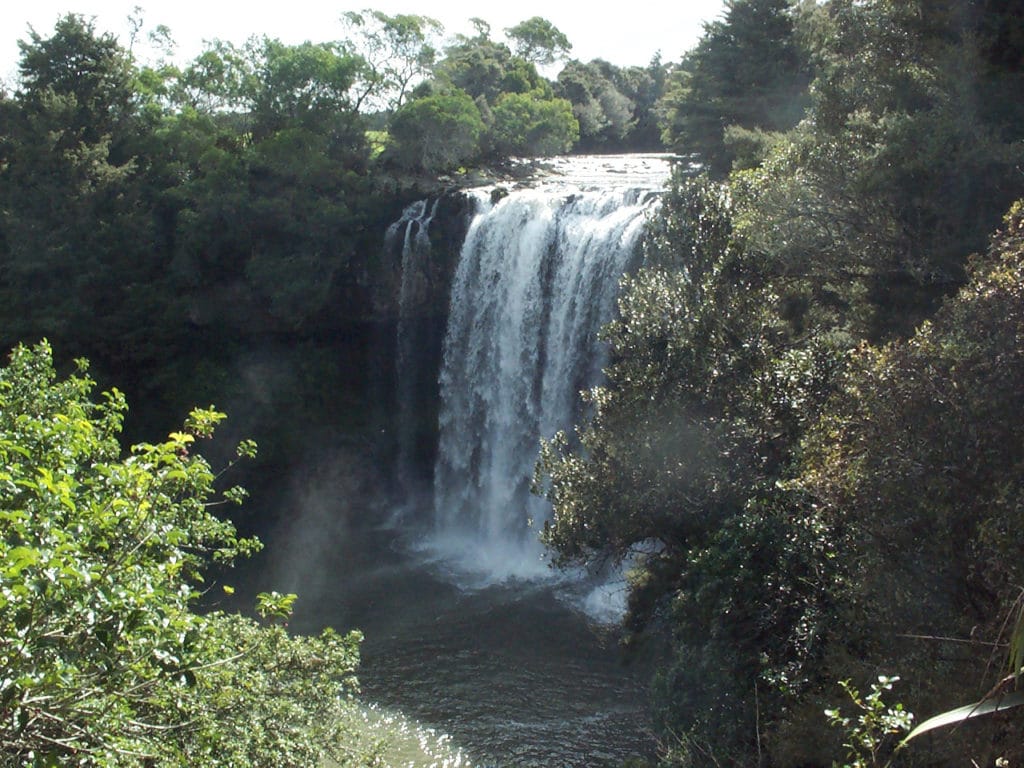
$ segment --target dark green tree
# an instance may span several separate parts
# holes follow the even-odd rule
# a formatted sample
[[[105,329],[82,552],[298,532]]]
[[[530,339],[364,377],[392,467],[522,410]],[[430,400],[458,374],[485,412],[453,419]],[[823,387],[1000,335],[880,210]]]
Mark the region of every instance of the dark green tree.
[[[808,495],[825,517],[838,521],[846,530],[845,556],[854,570],[841,604],[842,636],[833,638],[831,675],[866,680],[882,668],[900,671],[903,701],[922,719],[989,690],[1005,673],[993,661],[993,645],[1005,642],[1008,618],[1018,614],[1023,557],[1021,541],[1024,454],[1021,423],[1015,416],[1024,403],[1024,203],[1018,202],[1008,214],[988,253],[972,260],[970,281],[909,339],[858,351],[826,416],[809,432],[802,452],[801,473],[793,485]],[[943,754],[1020,754],[1015,729],[980,725],[940,737]],[[920,636],[967,639],[971,641],[922,640]]]
[[[620,71],[612,65],[599,59],[586,64],[576,61],[568,62],[559,74],[555,86],[555,94],[572,102],[574,114],[580,125],[580,149],[591,151],[607,147],[614,148],[622,147],[635,125],[636,104],[620,90],[615,81]]]
[[[216,40],[208,44],[206,48],[177,75],[172,86],[172,98],[177,108],[192,109],[205,114],[230,114],[246,109],[247,95],[253,75],[245,51],[227,42]]]
[[[964,280],[965,255],[981,248],[1006,206],[1019,192],[1020,145],[1011,137],[1021,133],[1010,112],[989,113],[979,105],[978,94],[1013,75],[1005,70],[997,74],[982,62],[979,39],[953,10],[966,3],[855,3],[837,0],[820,11],[813,102],[809,119],[771,152],[763,170],[749,175],[755,200],[749,211],[750,235],[757,248],[779,261],[776,269],[809,280],[818,305],[823,301],[839,309],[840,322],[873,339],[907,334]]]
[[[167,189],[160,202],[166,207],[170,274],[175,282],[175,314],[201,327],[246,334],[247,316],[268,317],[293,333],[324,308],[350,266],[363,212],[372,205],[366,182],[369,154],[363,117],[356,112],[351,94],[362,62],[335,43],[290,45],[266,38],[249,42],[243,49],[217,42],[182,72],[181,83],[187,102],[178,112],[166,115],[154,137],[157,156],[165,162],[155,183]]]
[[[324,134],[357,130],[351,123],[356,108],[349,94],[355,83],[360,64],[359,60],[345,52],[338,43],[286,45],[277,40],[265,38],[249,47],[252,71],[247,80],[248,107],[251,116],[254,141],[258,141],[282,129],[302,128]]]
[[[155,246],[156,234],[141,180],[150,159],[140,155],[140,137],[150,129],[150,119],[139,112],[132,63],[112,36],[98,34],[91,23],[74,15],[62,17],[48,39],[33,31],[28,42],[21,42],[20,86],[7,108],[3,163],[0,167],[0,266],[2,298],[9,312],[2,338],[10,345],[31,334],[45,333],[115,360],[131,348],[132,328],[147,325],[142,307],[134,304],[134,290],[161,282]]]
[[[500,95],[506,93],[524,93],[538,89],[550,97],[550,85],[538,73],[535,63],[526,58],[513,54],[508,45],[491,39],[489,26],[479,20],[475,20],[478,33],[475,37],[458,36],[455,42],[445,49],[445,55],[435,68],[435,78],[444,86],[454,86],[464,91],[486,108],[493,106]]]
[[[491,104],[503,90],[503,81],[513,55],[506,44],[493,41],[484,32],[473,38],[462,37],[445,49],[445,56],[437,65],[435,75],[440,79],[464,91],[476,100],[483,99],[485,103]]]
[[[586,63],[571,61],[562,69],[553,85],[555,95],[570,101],[580,126],[579,150],[588,151],[649,151],[663,149],[655,106],[665,89],[666,69],[656,57],[648,67],[619,67],[599,59]]]
[[[67,15],[57,20],[52,37],[45,38],[32,29],[28,41],[19,41],[21,56],[19,67],[21,100],[27,111],[42,116],[60,110],[61,134],[57,148],[63,150],[74,149],[77,144],[95,145],[106,139],[112,141],[133,117],[132,61],[113,35],[97,33],[94,24],[81,16]]]
[[[728,190],[705,179],[688,181],[677,175],[645,239],[644,266],[622,283],[618,318],[603,331],[613,354],[606,384],[587,395],[594,415],[578,429],[578,441],[561,434],[542,447],[535,486],[553,503],[553,517],[543,535],[563,563],[630,561],[632,570],[627,627],[637,641],[650,626],[668,627],[672,638],[672,659],[659,677],[657,720],[669,744],[679,737],[692,742],[694,761],[705,748],[720,759],[747,765],[754,751],[755,701],[761,698],[763,728],[813,677],[817,634],[830,622],[830,597],[840,579],[829,529],[800,497],[784,497],[777,489],[807,420],[825,402],[843,358],[843,343],[826,339],[797,348],[775,277],[764,273],[733,228]]]
[[[453,90],[412,100],[402,107],[393,117],[389,130],[395,146],[388,152],[401,166],[430,173],[450,171],[466,164],[481,152],[481,141],[486,129],[476,104],[465,91]]]
[[[724,18],[706,25],[704,34],[697,46],[672,73],[660,106],[663,124],[663,138],[667,146],[682,154],[695,153],[711,174],[722,176],[730,169],[734,155],[725,143],[725,130],[731,126],[772,131],[786,130],[799,122],[807,102],[807,87],[810,77],[807,56],[799,42],[790,0],[728,0]]]

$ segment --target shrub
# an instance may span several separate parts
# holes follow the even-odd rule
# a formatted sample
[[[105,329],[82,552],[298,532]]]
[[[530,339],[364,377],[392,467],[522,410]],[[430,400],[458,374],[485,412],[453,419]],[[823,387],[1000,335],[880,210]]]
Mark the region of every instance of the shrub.
[[[96,402],[82,361],[76,374],[58,379],[48,344],[30,349],[19,345],[0,374],[0,660],[0,749],[16,765],[311,765],[333,752],[343,764],[362,764],[372,755],[344,747],[358,651],[358,632],[343,637],[329,631],[316,638],[290,638],[280,626],[261,626],[251,619],[221,614],[200,615],[193,610],[209,562],[228,563],[259,548],[258,540],[239,538],[233,524],[212,514],[213,504],[243,499],[242,489],[214,490],[215,475],[207,461],[193,451],[197,440],[210,436],[223,415],[211,408],[194,410],[181,430],[160,443],[135,445],[124,456],[118,440],[126,407],[123,395],[113,389]],[[248,440],[238,447],[238,457],[254,455],[255,445]]]

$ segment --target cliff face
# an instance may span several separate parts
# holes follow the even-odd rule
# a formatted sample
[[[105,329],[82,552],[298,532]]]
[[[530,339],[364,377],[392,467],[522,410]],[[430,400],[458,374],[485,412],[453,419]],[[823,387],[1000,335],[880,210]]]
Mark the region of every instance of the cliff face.
[[[396,214],[390,223],[381,227],[375,256],[371,255],[366,259],[359,280],[367,301],[366,311],[375,321],[396,322],[400,319],[442,319],[447,316],[451,284],[472,212],[472,201],[461,191],[451,191],[412,204]]]

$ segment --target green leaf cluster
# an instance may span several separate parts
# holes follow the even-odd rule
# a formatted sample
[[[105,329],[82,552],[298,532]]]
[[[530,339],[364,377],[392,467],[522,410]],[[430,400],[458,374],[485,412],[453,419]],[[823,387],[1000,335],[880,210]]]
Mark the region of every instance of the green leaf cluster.
[[[159,443],[137,444],[125,456],[118,441],[126,404],[116,389],[93,401],[93,383],[83,372],[59,379],[48,344],[16,348],[0,374],[0,734],[0,750],[15,765],[312,765],[331,753],[344,764],[364,764],[371,757],[347,733],[358,653],[359,633],[343,637],[329,631],[316,638],[292,638],[280,627],[263,627],[244,617],[194,611],[210,562],[227,563],[258,550],[259,541],[239,537],[232,523],[211,513],[217,500],[214,471],[194,448],[224,416],[212,409],[196,409],[181,430]],[[283,619],[295,596],[267,599],[270,614]],[[240,452],[251,455],[255,447],[249,441]]]
[[[882,762],[887,754],[891,755],[893,736],[907,732],[912,725],[913,715],[905,710],[901,704],[887,706],[882,699],[883,693],[891,691],[899,677],[880,676],[871,685],[870,693],[863,695],[848,681],[840,681],[840,685],[858,712],[856,718],[844,715],[839,709],[827,709],[825,714],[831,725],[843,729],[848,741],[844,743],[849,761],[842,763],[841,768],[873,768],[890,765],[891,761]]]
[[[391,151],[397,162],[406,167],[419,168],[429,172],[450,171],[466,165],[478,156],[486,127],[477,106],[465,91],[455,90],[450,92],[433,94],[412,100],[392,117],[389,133],[395,145]]]

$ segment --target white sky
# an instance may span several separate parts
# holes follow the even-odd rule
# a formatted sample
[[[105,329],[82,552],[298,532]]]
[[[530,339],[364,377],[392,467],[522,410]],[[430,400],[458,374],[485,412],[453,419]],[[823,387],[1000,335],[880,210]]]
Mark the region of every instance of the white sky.
[[[189,60],[202,49],[203,41],[217,38],[239,44],[252,35],[265,35],[290,43],[341,39],[344,35],[338,19],[344,11],[371,8],[390,13],[414,13],[432,16],[442,22],[448,35],[472,32],[468,19],[479,16],[491,25],[492,37],[500,40],[502,29],[539,14],[564,32],[573,44],[572,57],[587,61],[600,57],[619,65],[645,65],[659,49],[664,61],[676,61],[697,42],[703,22],[715,20],[723,11],[724,0],[668,0],[628,2],[613,0],[609,2],[514,0],[493,3],[467,0],[437,0],[419,5],[399,0],[327,2],[323,0],[254,0],[245,3],[216,0],[0,0],[0,78],[10,81],[16,71],[19,54],[17,40],[27,39],[29,24],[45,38],[53,30],[55,20],[70,11],[95,18],[97,31],[114,33],[127,45],[128,17],[135,6],[143,7],[144,32],[160,24],[168,25],[178,46],[176,59]]]

